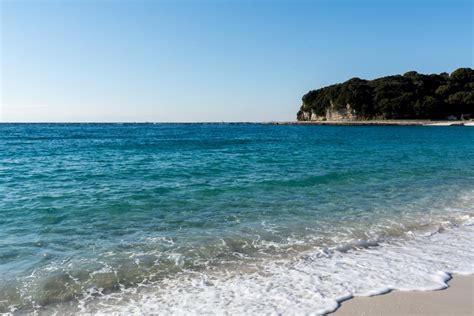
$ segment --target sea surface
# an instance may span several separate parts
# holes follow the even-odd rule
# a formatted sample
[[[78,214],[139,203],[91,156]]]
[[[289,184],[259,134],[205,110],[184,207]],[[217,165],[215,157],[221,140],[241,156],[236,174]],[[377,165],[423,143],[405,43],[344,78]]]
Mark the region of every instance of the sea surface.
[[[242,124],[0,124],[0,313],[67,313],[172,314],[326,313],[335,310],[341,301],[355,295],[372,295],[393,290],[427,290],[444,288],[451,273],[474,274],[474,127],[350,126],[305,126]]]

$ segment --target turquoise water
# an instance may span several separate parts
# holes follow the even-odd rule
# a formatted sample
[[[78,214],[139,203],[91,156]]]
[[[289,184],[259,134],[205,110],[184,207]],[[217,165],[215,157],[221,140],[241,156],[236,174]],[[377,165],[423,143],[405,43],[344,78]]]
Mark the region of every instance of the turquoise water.
[[[188,294],[200,287],[199,293],[217,293],[217,287],[235,277],[244,278],[251,275],[272,279],[261,269],[276,264],[285,265],[296,258],[318,253],[325,258],[367,253],[386,244],[412,242],[415,237],[463,230],[474,214],[474,127],[291,126],[247,124],[0,124],[0,312],[101,311],[104,306],[134,306],[138,312],[148,313],[145,306],[177,308],[180,303],[170,300],[170,290]],[[228,299],[235,305],[244,288],[234,288],[232,294],[222,292],[219,303]],[[216,303],[201,297],[201,312],[209,311]],[[260,309],[280,311],[278,303],[270,301]],[[232,311],[245,312],[250,303],[243,301]],[[292,284],[287,278],[284,284],[276,284],[275,289],[279,291]],[[312,299],[317,309],[327,302]],[[184,306],[169,312],[187,312]]]

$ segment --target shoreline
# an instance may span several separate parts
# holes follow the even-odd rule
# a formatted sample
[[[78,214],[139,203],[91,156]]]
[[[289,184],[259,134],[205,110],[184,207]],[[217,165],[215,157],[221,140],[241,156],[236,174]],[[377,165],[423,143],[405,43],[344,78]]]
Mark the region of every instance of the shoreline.
[[[474,121],[443,121],[421,120],[369,120],[351,121],[298,121],[276,122],[265,122],[261,124],[278,125],[323,125],[346,126],[466,126],[464,125],[470,126],[474,125]]]
[[[334,253],[330,256],[319,256],[319,252],[311,252],[295,264],[283,265],[277,262],[264,264],[263,273],[239,274],[229,278],[228,274],[222,279],[219,274],[193,278],[175,279],[162,288],[162,292],[149,292],[134,300],[135,305],[129,306],[105,305],[101,302],[95,302],[95,306],[103,308],[100,313],[130,313],[155,314],[160,312],[166,314],[185,314],[190,313],[205,314],[212,310],[212,314],[257,314],[263,311],[272,311],[279,314],[306,314],[343,316],[408,315],[474,315],[465,311],[470,309],[466,295],[473,295],[466,291],[466,286],[459,287],[459,278],[469,274],[467,285],[474,281],[474,275],[471,268],[447,266],[443,264],[441,268],[434,268],[433,256],[438,256],[437,251],[426,251],[426,241],[431,245],[441,243],[441,249],[446,241],[453,240],[437,233],[417,241],[413,239],[402,245],[387,243],[385,247],[372,247],[360,252]],[[431,298],[432,294],[436,295],[448,293],[441,290],[449,287],[450,295],[455,287],[454,300],[450,296],[442,300],[437,297]],[[401,250],[410,259],[402,266],[398,264]],[[422,305],[428,309],[400,310],[399,305],[417,308]],[[433,313],[429,306],[442,301],[443,308],[434,305],[439,314]],[[379,310],[375,310],[373,300],[381,300]],[[361,301],[365,301],[362,307],[353,307],[353,303],[359,306]],[[456,271],[460,274],[445,273],[440,271]],[[402,301],[392,298],[403,294]],[[462,238],[460,244],[467,245],[466,238]],[[391,290],[391,288],[408,289],[407,291]],[[407,278],[406,274],[411,272],[416,274]],[[412,269],[420,268],[421,275]],[[363,286],[375,280],[369,287]],[[364,293],[359,296],[349,293]],[[390,252],[395,255],[382,256]],[[203,302],[199,306],[192,302]],[[391,270],[385,273],[380,269]],[[380,271],[377,275],[370,272]],[[408,305],[405,301],[410,301],[412,305]],[[424,254],[428,258],[421,259]],[[331,296],[324,295],[332,292]]]
[[[341,316],[351,315],[353,316],[362,315],[366,316],[377,315],[461,315],[474,315],[474,274],[467,275],[459,274],[453,274],[447,282],[446,288],[433,291],[401,291],[395,290],[378,295],[365,297],[361,296],[356,296],[340,302],[339,308],[328,315]]]
[[[349,120],[345,121],[232,121],[188,122],[171,122],[149,121],[124,121],[122,122],[118,121],[114,122],[88,121],[80,122],[82,121],[63,122],[59,121],[55,122],[14,122],[0,122],[0,126],[3,125],[100,125],[104,124],[109,125],[184,125],[237,125],[241,124],[258,125],[314,125],[367,126],[474,126],[474,120],[467,121],[427,120]]]

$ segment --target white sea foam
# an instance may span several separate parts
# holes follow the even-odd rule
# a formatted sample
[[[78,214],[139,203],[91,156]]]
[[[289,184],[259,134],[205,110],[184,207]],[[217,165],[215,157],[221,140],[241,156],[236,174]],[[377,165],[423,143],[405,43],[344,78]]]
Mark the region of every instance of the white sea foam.
[[[278,314],[322,314],[335,310],[341,301],[356,296],[381,294],[393,290],[433,290],[445,287],[451,273],[474,274],[474,255],[472,251],[474,236],[474,192],[470,190],[456,197],[455,201],[439,204],[425,215],[405,213],[397,218],[386,218],[368,226],[351,226],[342,221],[336,228],[328,224],[325,237],[318,230],[302,239],[295,235],[279,241],[266,240],[257,235],[251,240],[244,239],[240,249],[252,248],[257,249],[252,255],[237,251],[228,252],[233,239],[220,239],[217,244],[224,248],[223,252],[216,251],[217,255],[232,254],[232,260],[223,256],[217,265],[215,254],[197,257],[200,269],[185,264],[185,255],[172,248],[155,247],[145,250],[130,249],[127,258],[139,268],[142,259],[147,260],[153,259],[155,269],[146,270],[141,282],[130,285],[122,275],[117,287],[111,292],[101,280],[119,279],[115,266],[99,258],[92,260],[80,259],[78,263],[64,262],[46,268],[47,272],[61,272],[64,265],[68,266],[67,273],[76,286],[82,288],[77,300],[65,301],[58,304],[38,305],[33,297],[29,298],[29,288],[35,289],[35,280],[40,280],[34,271],[24,282],[22,296],[32,303],[32,309],[45,314],[57,313],[140,314]],[[89,274],[90,279],[81,281],[68,271],[89,264],[95,267]],[[262,222],[266,232],[277,234],[286,227]],[[146,239],[151,243],[174,245],[174,240],[158,237]],[[177,269],[166,273],[169,264]],[[22,307],[10,305],[11,312]],[[113,257],[115,253],[111,252],[106,255]],[[135,271],[131,267],[131,279]]]
[[[335,310],[340,302],[353,296],[367,296],[385,293],[394,289],[403,291],[416,290],[435,290],[444,288],[452,273],[467,274],[474,274],[474,254],[472,250],[474,237],[474,228],[471,218],[465,218],[464,225],[432,234],[413,234],[412,239],[386,242],[374,247],[361,244],[362,249],[348,249],[344,252],[333,250],[307,252],[290,259],[274,261],[266,260],[256,265],[251,271],[223,271],[200,273],[191,271],[153,284],[143,284],[139,287],[104,296],[88,303],[82,302],[82,312],[130,314],[260,314],[323,314]]]

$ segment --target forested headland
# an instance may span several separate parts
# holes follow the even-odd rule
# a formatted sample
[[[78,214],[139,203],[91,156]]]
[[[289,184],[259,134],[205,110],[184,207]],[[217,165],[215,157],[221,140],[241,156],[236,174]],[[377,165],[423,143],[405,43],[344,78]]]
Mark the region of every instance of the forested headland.
[[[383,119],[427,119],[466,118],[474,116],[474,70],[470,68],[459,68],[451,73],[431,74],[421,74],[415,71],[411,71],[401,75],[388,76],[371,80],[366,80],[358,78],[353,78],[343,83],[336,84],[308,92],[302,99],[303,103],[297,115],[297,119],[301,121],[341,119],[358,120]]]

